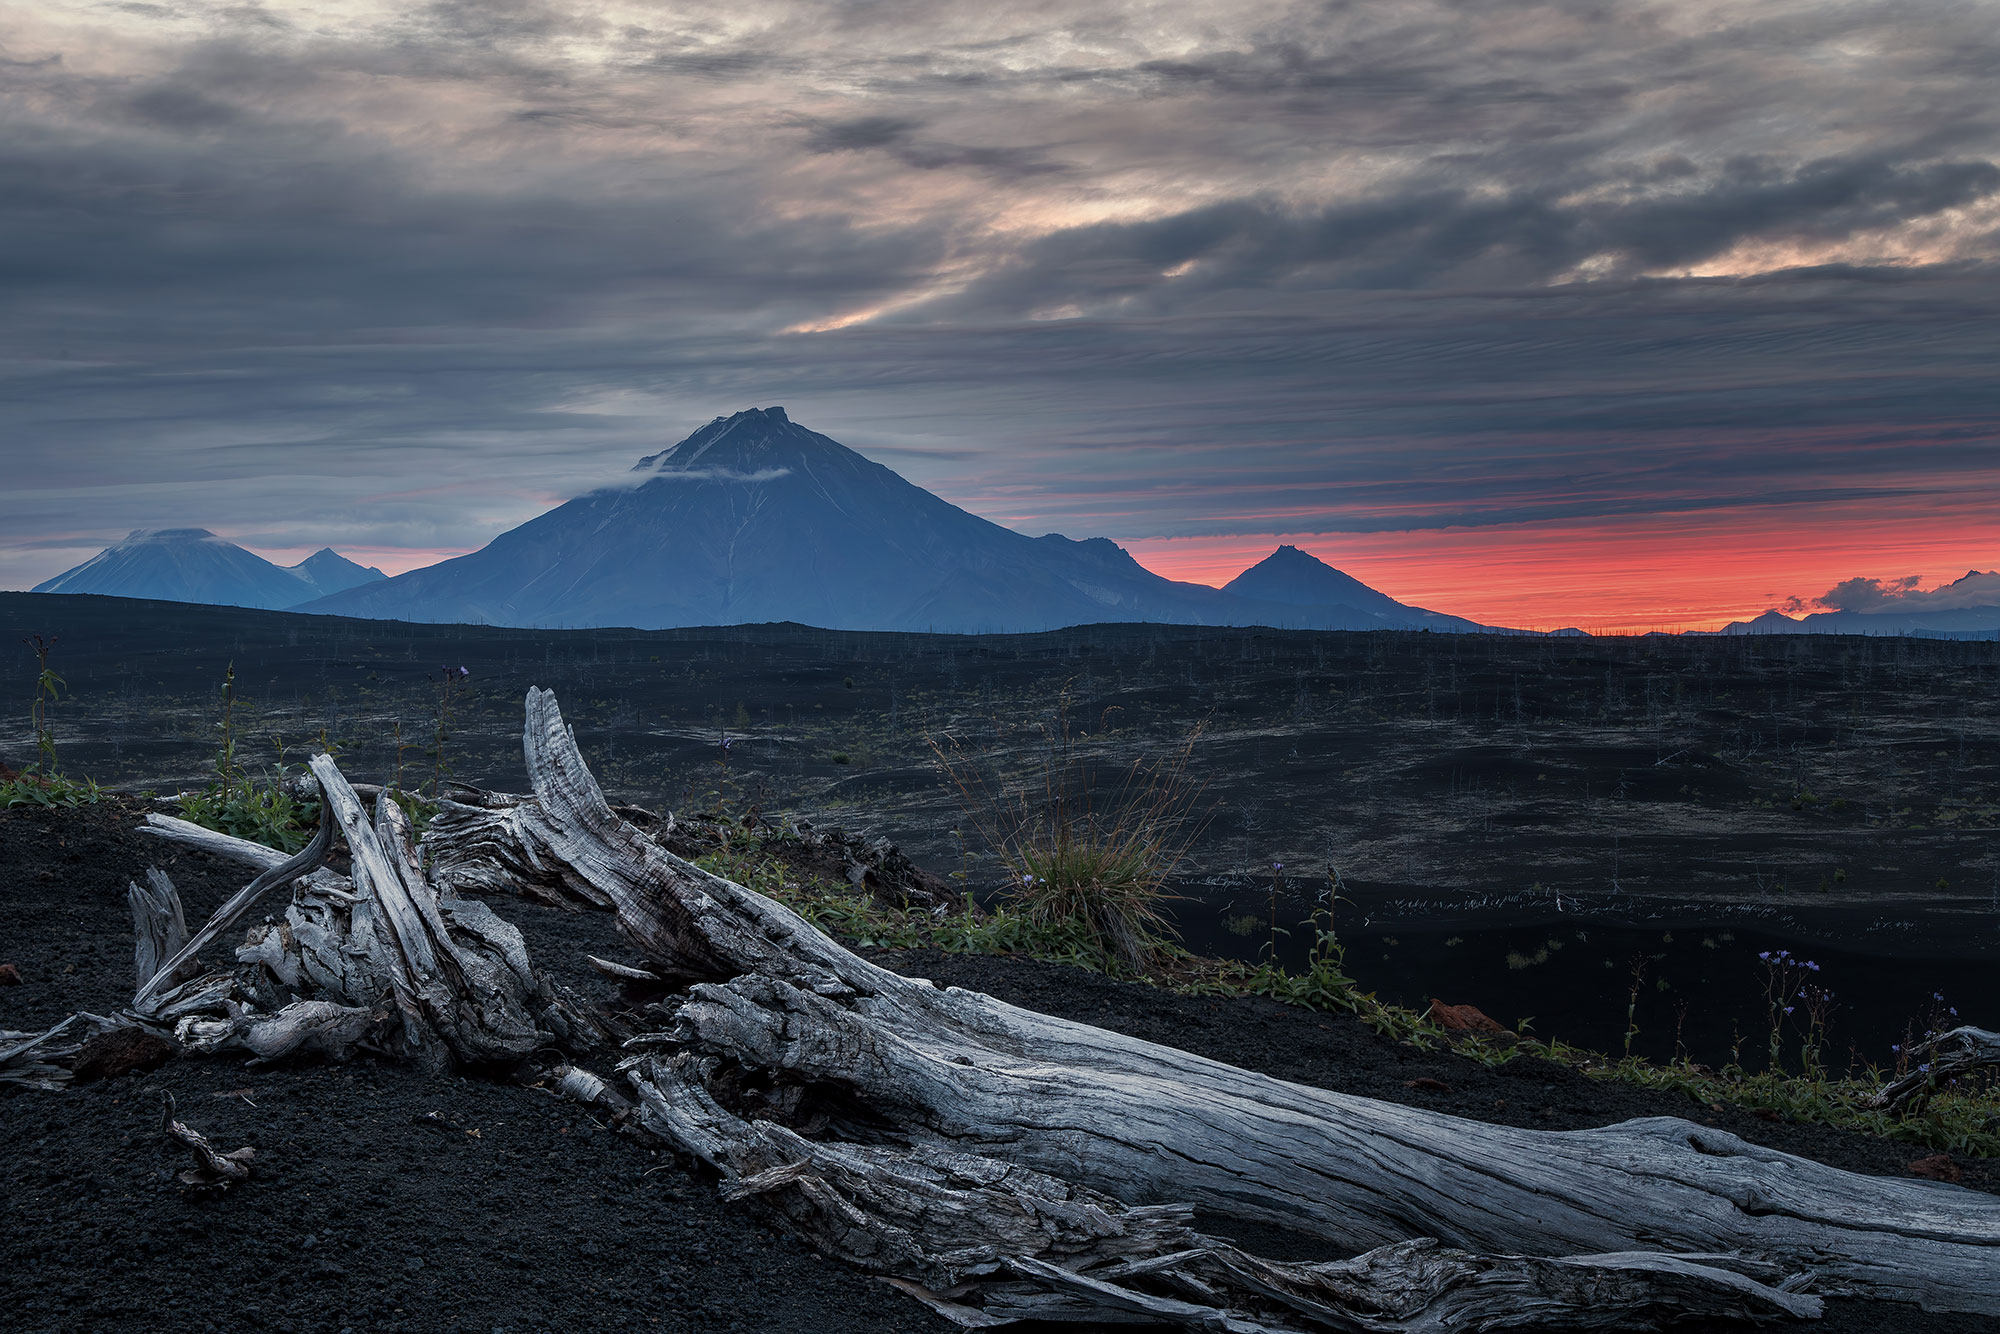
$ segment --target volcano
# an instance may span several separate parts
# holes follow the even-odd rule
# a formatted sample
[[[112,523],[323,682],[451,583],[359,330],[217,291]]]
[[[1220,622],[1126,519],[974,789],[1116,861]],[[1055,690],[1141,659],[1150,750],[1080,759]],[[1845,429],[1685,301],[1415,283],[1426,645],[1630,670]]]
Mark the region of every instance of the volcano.
[[[33,588],[36,593],[93,594],[280,610],[364,583],[385,579],[381,571],[361,566],[326,547],[293,567],[281,567],[200,527],[136,530],[87,561]]]
[[[773,407],[716,418],[671,448],[639,460],[628,485],[593,491],[510,530],[477,552],[310,603],[304,610],[377,618],[528,626],[657,628],[786,621],[835,628],[977,633],[1039,630],[1092,622],[1145,621],[1192,624],[1473,629],[1470,623],[1403,606],[1355,582],[1369,604],[1319,607],[1249,597],[1154,575],[1107,538],[1028,537],[960,509]]]

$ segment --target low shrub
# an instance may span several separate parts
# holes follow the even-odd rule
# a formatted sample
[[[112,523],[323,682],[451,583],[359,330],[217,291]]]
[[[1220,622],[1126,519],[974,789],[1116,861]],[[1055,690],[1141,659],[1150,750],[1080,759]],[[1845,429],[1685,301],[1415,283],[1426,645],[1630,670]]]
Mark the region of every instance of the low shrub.
[[[31,705],[31,719],[38,759],[19,772],[0,764],[0,810],[26,806],[70,807],[97,802],[102,794],[93,779],[73,779],[63,774],[58,761],[53,714],[67,683],[49,666],[49,659],[58,637],[33,634],[23,640],[36,659],[37,671]]]
[[[1099,969],[1125,976],[1144,976],[1177,952],[1177,938],[1162,909],[1168,880],[1206,823],[1202,786],[1188,771],[1202,729],[1198,726],[1166,753],[1115,765],[1071,723],[1072,696],[1065,687],[1050,720],[1041,725],[1026,772],[1009,781],[998,774],[998,760],[971,757],[949,736],[928,739],[939,770],[958,797],[968,821],[1004,867],[1006,879],[998,900],[1036,931],[1080,938]]]

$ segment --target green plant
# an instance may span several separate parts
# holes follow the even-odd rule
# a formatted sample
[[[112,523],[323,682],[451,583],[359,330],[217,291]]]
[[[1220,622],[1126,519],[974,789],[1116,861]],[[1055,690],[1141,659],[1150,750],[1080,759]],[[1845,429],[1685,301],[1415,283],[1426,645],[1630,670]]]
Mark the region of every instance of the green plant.
[[[1273,934],[1267,948],[1272,954],[1242,975],[1243,984],[1251,993],[1268,996],[1283,1002],[1321,1010],[1359,1013],[1366,1007],[1387,1011],[1361,992],[1345,970],[1345,948],[1336,931],[1337,904],[1345,900],[1344,885],[1334,864],[1327,864],[1326,885],[1304,926],[1312,940],[1303,970],[1294,974],[1275,958],[1276,888],[1272,894]],[[1273,862],[1274,880],[1282,873],[1282,864]]]
[[[433,805],[438,801],[444,779],[452,772],[446,757],[445,744],[448,738],[452,706],[456,697],[469,687],[470,671],[462,665],[454,669],[447,665],[440,668],[434,717],[433,741],[431,750],[432,770],[429,798]],[[401,791],[400,776],[396,788]]]
[[[2000,1157],[2000,1090],[1969,1080],[1939,1090],[1918,1110],[1895,1115],[1869,1106],[1885,1077],[1875,1068],[1845,1079],[1770,1071],[1747,1074],[1735,1060],[1718,1072],[1681,1057],[1660,1064],[1632,1055],[1621,1058],[1531,1036],[1527,1020],[1519,1022],[1520,1039],[1446,1033],[1424,1014],[1384,1003],[1346,978],[1333,912],[1343,897],[1338,876],[1329,866],[1329,890],[1310,922],[1316,941],[1304,971],[1195,956],[1174,946],[1165,947],[1149,980],[1178,991],[1209,996],[1262,995],[1286,1004],[1351,1015],[1381,1035],[1421,1048],[1449,1046],[1459,1054],[1492,1067],[1527,1055],[1561,1064],[1598,1079],[1681,1093],[1700,1107],[1731,1105],[1793,1121],[1821,1124],[1969,1156]],[[931,948],[956,953],[1024,956],[1101,972],[1118,970],[1078,920],[1040,921],[1005,901],[987,912],[968,893],[958,909],[943,914],[880,907],[851,887],[801,875],[778,859],[754,835],[698,860],[698,864],[785,903],[821,929],[859,948]],[[1931,1031],[1953,1017],[1941,996]]]
[[[1008,880],[1002,899],[1036,928],[1080,931],[1107,971],[1140,976],[1156,965],[1174,945],[1175,935],[1162,910],[1166,883],[1206,821],[1200,805],[1203,788],[1187,772],[1202,729],[1198,725],[1175,747],[1154,759],[1141,756],[1113,771],[1093,752],[1071,722],[1072,695],[1065,687],[1050,720],[1042,725],[1028,773],[1011,786],[992,778],[950,738],[929,738],[939,770],[955,791],[966,816],[1006,869]]]
[[[236,759],[236,746],[234,722],[236,699],[233,661],[227,665],[222,690],[222,715],[218,725],[219,743],[213,762],[214,779],[212,785],[217,791],[221,802],[226,808],[231,802],[233,789],[242,775]]]
[[[51,713],[66,685],[65,681],[50,668],[48,659],[59,637],[45,637],[37,632],[24,640],[36,658],[38,667],[31,707],[31,717],[39,759],[40,772],[51,777],[59,773]]]
[[[1264,963],[1273,966],[1277,965],[1279,958],[1278,940],[1281,935],[1289,936],[1290,932],[1278,925],[1279,902],[1283,887],[1283,864],[1274,860],[1272,864],[1271,886],[1268,897],[1268,936],[1262,951]]]
[[[225,802],[216,788],[181,796],[181,817],[202,826],[288,852],[296,852],[308,842],[319,817],[319,801],[295,795],[281,772],[262,778],[244,777]]]
[[[709,809],[709,814],[720,819],[727,816],[728,797],[733,789],[730,766],[731,754],[734,740],[725,730],[717,740],[716,761],[718,768],[717,779]]]
[[[1632,1047],[1639,1030],[1636,1021],[1636,1005],[1642,986],[1647,961],[1644,956],[1636,956],[1631,960],[1630,983],[1628,994],[1627,1024],[1623,1039],[1624,1055],[1629,1058],[1632,1053]]]
[[[226,670],[222,690],[222,711],[217,726],[217,747],[211,763],[212,778],[203,790],[180,795],[181,816],[196,824],[291,853],[305,847],[320,816],[320,803],[315,795],[307,795],[307,786],[292,782],[294,767],[281,736],[271,736],[278,760],[275,768],[255,777],[245,770],[238,755],[236,676],[231,662]]]
[[[90,779],[74,779],[62,774],[51,775],[38,772],[35,766],[16,773],[0,765],[0,811],[20,807],[71,807],[97,803],[103,795],[95,781]]]
[[[0,766],[0,810],[23,806],[66,807],[94,803],[102,796],[94,780],[74,780],[62,774],[58,761],[52,714],[68,684],[49,665],[49,657],[59,637],[33,634],[23,640],[37,660],[37,671],[31,705],[31,723],[35,738],[38,760],[17,773]]]
[[[1792,1018],[1799,1002],[1806,998],[1808,975],[1819,971],[1819,963],[1799,959],[1785,949],[1759,952],[1758,958],[1764,975],[1763,987],[1768,1019],[1768,1057],[1770,1071],[1782,1074],[1786,1027],[1796,1025]],[[1809,1050],[1808,1063],[1816,1061],[1820,1034],[1807,1031],[1802,1035]]]

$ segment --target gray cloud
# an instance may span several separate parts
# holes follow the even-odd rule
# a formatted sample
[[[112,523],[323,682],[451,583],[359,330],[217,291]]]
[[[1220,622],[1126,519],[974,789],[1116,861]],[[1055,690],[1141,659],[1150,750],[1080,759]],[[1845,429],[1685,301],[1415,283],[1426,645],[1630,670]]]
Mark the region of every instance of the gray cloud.
[[[460,549],[623,470],[717,413],[774,401],[961,503],[1027,529],[1127,537],[1439,527],[1870,499],[1910,507],[1999,485],[2000,130],[1989,86],[2000,43],[1984,5],[1766,4],[1727,18],[1683,4],[1284,5],[1181,12],[1093,5],[744,4],[633,10],[522,0],[354,10],[337,24],[279,4],[219,14],[144,4],[48,17],[9,36],[0,113],[0,466],[0,582],[26,586],[129,528],[197,524],[269,546]]]
[[[2000,606],[2000,573],[1971,571],[1955,581],[1930,589],[1921,588],[1921,577],[1879,578],[1857,577],[1844,580],[1813,602],[1815,606],[1829,610],[1868,613],[1957,609]],[[1806,609],[1807,605],[1795,599],[1791,610]]]
[[[1064,173],[1068,168],[1045,157],[1038,148],[1010,145],[979,146],[950,143],[921,137],[918,132],[924,127],[920,122],[888,116],[873,116],[811,125],[805,146],[814,153],[884,151],[904,165],[924,172],[964,167],[1002,177],[1024,177]]]

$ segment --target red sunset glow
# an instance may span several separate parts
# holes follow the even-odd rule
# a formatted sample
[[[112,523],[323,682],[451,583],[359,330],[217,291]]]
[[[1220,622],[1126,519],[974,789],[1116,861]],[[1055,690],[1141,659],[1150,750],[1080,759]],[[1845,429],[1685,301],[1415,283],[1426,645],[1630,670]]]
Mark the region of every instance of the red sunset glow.
[[[1973,497],[1962,502],[1850,502],[1807,507],[1749,508],[1441,530],[1140,540],[1123,543],[1142,564],[1171,578],[1220,586],[1284,542],[1295,545],[1400,600],[1495,625],[1544,630],[1571,626],[1604,633],[1713,629],[1780,606],[1793,597],[1811,600],[1847,578],[1920,576],[1926,588],[2000,563],[2000,540],[1990,506]]]

